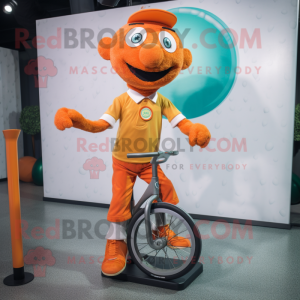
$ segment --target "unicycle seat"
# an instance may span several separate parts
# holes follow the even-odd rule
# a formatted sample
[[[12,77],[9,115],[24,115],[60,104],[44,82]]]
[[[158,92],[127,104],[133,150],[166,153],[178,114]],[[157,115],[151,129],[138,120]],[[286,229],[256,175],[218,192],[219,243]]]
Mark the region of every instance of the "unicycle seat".
[[[127,154],[127,158],[137,158],[152,157],[156,157],[164,155],[174,156],[179,154],[179,152],[177,151],[167,151],[165,152],[159,151],[157,152],[139,153],[131,153]]]

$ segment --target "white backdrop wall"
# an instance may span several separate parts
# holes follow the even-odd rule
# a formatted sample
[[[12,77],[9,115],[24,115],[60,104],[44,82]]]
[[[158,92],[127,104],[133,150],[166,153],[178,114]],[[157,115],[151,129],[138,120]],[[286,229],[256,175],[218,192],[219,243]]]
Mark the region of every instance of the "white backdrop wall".
[[[95,34],[92,43],[97,46],[97,35],[103,28],[110,28],[115,31],[126,23],[130,14],[142,8],[174,9],[179,13],[194,15],[209,21],[217,28],[222,22],[240,35],[246,27],[250,39],[242,46],[239,42],[235,49],[236,61],[242,72],[236,74],[231,86],[217,105],[201,115],[192,117],[191,121],[205,124],[210,130],[213,138],[208,148],[201,151],[197,147],[192,151],[178,128],[173,129],[164,118],[161,149],[172,147],[175,141],[175,149],[179,147],[182,151],[179,156],[170,158],[168,164],[163,164],[162,168],[174,184],[182,207],[190,213],[213,216],[246,219],[284,224],[289,223],[293,135],[298,18],[298,2],[288,0],[268,1],[242,0],[174,1],[95,12],[37,21],[37,33],[47,41],[40,44],[37,56],[42,57],[39,68],[46,63],[52,71],[51,75],[46,72],[35,75],[40,81],[40,97],[45,197],[109,204],[111,197],[111,179],[112,175],[111,140],[117,135],[118,123],[113,129],[97,134],[88,133],[73,128],[61,132],[56,129],[53,122],[56,111],[62,107],[75,108],[88,119],[97,120],[105,112],[115,97],[127,90],[126,84],[111,69],[110,62],[102,59],[95,48],[79,44],[73,48],[65,48],[65,29],[72,29],[79,36],[82,29],[91,29]],[[165,88],[160,91],[177,105],[182,106],[175,98],[179,96],[185,101],[201,109],[207,98],[199,97],[198,90],[213,88],[227,76],[218,78],[216,71],[211,76],[204,65],[208,57],[202,56],[198,46],[199,40],[189,39],[188,34],[184,46],[192,50],[194,68],[182,72],[169,88]],[[85,168],[85,162],[93,157],[105,163],[105,170],[98,172]],[[146,185],[139,180],[135,187],[135,197],[141,196]],[[251,37],[258,27],[260,36],[252,44]],[[220,62],[223,57],[215,57],[215,63],[225,68]],[[190,99],[184,98],[191,90],[195,95]],[[201,34],[202,28],[194,27],[192,31]],[[55,39],[61,31],[61,38]]]
[[[20,129],[19,119],[21,111],[20,82],[19,59],[18,51],[8,49],[4,48],[0,48],[0,179],[7,177],[6,172],[6,163],[5,140],[3,135],[2,130],[9,129]],[[23,136],[21,132],[18,141],[18,153],[19,157],[23,157]]]

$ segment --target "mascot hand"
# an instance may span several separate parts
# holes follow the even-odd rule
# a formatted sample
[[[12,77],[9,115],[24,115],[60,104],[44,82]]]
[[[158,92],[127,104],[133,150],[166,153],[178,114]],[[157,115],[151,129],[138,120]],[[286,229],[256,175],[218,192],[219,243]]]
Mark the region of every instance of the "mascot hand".
[[[201,148],[205,148],[209,143],[211,136],[210,132],[209,131],[206,126],[198,123],[196,123],[191,126],[191,127],[189,135],[189,142],[191,146],[199,145]]]
[[[199,145],[201,148],[205,148],[209,143],[211,136],[211,135],[209,131],[206,126],[198,123],[195,123],[195,124],[190,121],[186,119],[184,119],[177,125],[181,131],[185,134],[189,136],[189,142],[191,146]]]
[[[57,128],[58,129],[63,131],[64,130],[67,128],[69,128],[73,127],[73,123],[72,116],[75,116],[76,112],[78,115],[76,119],[78,120],[81,116],[83,119],[83,116],[79,113],[77,111],[66,108],[60,108],[57,112],[54,119],[54,123]],[[72,114],[71,112],[72,110],[73,112]],[[70,111],[70,115],[69,114]]]
[[[97,121],[92,121],[84,118],[80,113],[75,110],[66,108],[62,108],[57,111],[57,112],[55,116],[54,123],[57,128],[57,129],[62,130],[73,127],[90,132],[96,133],[97,132],[101,132],[105,130],[110,127],[110,124],[104,120],[101,119]]]

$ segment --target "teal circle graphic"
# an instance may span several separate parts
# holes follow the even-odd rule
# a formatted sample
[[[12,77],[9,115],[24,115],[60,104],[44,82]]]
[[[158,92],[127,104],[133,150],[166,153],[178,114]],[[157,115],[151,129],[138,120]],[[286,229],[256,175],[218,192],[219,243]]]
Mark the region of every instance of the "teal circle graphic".
[[[238,70],[238,60],[234,38],[228,27],[222,20],[212,13],[202,9],[193,7],[181,7],[168,10],[177,16],[178,20],[174,28],[179,31],[179,35],[183,43],[184,48],[188,48],[191,52],[193,57],[193,61],[191,66],[185,70],[172,82],[166,86],[160,89],[160,93],[172,101],[177,108],[189,119],[199,117],[206,114],[214,109],[222,103],[232,88],[234,84]],[[184,32],[189,30],[185,37]]]

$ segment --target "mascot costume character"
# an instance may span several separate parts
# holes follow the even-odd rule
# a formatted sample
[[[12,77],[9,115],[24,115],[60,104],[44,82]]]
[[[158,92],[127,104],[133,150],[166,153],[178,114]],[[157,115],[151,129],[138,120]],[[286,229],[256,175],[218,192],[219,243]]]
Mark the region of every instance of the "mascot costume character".
[[[107,241],[104,260],[102,264],[102,271],[105,275],[112,276],[118,275],[125,269],[127,256],[126,229],[127,222],[131,217],[130,203],[134,185],[137,176],[150,184],[152,173],[151,158],[143,158],[127,159],[127,153],[152,152],[158,151],[163,115],[167,118],[173,128],[178,127],[182,133],[189,137],[189,144],[193,146],[198,145],[203,148],[208,145],[211,135],[206,126],[198,123],[193,123],[185,118],[169,99],[157,92],[162,87],[174,80],[179,74],[181,70],[187,69],[192,63],[192,56],[190,51],[184,48],[181,41],[172,27],[177,23],[177,17],[168,11],[157,9],[143,9],[130,16],[127,24],[120,28],[112,38],[105,37],[98,43],[98,52],[103,59],[111,61],[111,65],[119,76],[127,83],[128,91],[117,97],[102,117],[96,121],[92,121],[83,117],[80,113],[73,109],[63,108],[59,109],[55,116],[55,125],[60,130],[73,127],[93,133],[99,133],[113,127],[118,120],[120,121],[117,136],[117,142],[114,147],[113,154],[112,198],[107,216],[110,226],[106,237]],[[160,184],[160,200],[176,205],[179,201],[175,190],[171,182],[165,175],[158,165],[158,176]],[[190,247],[189,239],[177,236],[170,229],[168,224],[164,224],[152,233],[161,236],[167,235],[171,247]]]

